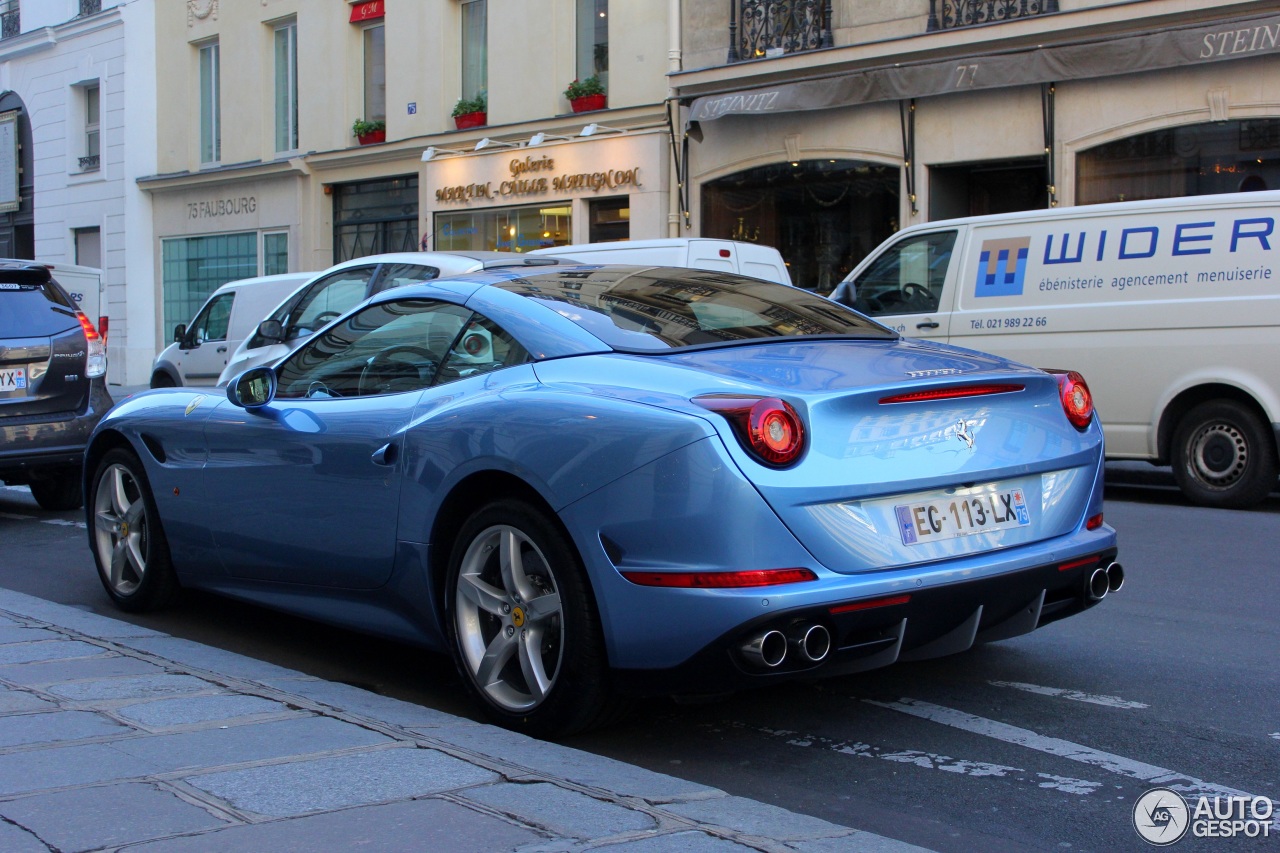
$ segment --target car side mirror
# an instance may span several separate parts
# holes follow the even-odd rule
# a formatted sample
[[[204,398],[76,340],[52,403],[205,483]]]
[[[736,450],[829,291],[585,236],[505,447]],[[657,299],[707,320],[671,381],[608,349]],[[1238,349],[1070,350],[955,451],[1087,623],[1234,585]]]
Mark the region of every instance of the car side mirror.
[[[261,322],[258,327],[258,334],[262,337],[273,342],[281,342],[284,338],[284,331],[281,323],[275,319],[268,319]]]
[[[187,328],[186,324],[178,324],[174,329],[173,338],[173,342],[182,344],[186,336]]]
[[[259,366],[250,369],[236,377],[227,387],[227,398],[233,405],[249,410],[257,409],[267,405],[273,400],[277,389],[277,377],[274,369],[268,366]]]

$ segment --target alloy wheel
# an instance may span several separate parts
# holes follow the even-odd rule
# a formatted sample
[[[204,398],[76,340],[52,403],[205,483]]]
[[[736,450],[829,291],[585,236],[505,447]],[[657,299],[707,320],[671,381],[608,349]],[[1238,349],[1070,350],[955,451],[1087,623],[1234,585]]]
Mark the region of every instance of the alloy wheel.
[[[535,543],[518,528],[508,525],[493,525],[474,536],[461,561],[456,585],[455,616],[459,646],[469,674],[479,689],[497,706],[507,712],[524,712],[538,706],[553,690],[563,662],[564,618],[560,592],[553,569]]]
[[[132,472],[124,465],[116,463],[103,470],[100,475],[94,501],[95,542],[100,564],[104,568],[108,585],[119,595],[128,596],[136,592],[147,574],[148,530],[146,510],[140,485]]]

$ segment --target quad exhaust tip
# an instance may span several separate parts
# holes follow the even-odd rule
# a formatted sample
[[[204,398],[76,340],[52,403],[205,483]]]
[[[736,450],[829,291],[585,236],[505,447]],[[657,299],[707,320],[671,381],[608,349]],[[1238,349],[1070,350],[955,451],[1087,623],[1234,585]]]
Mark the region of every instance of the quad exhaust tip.
[[[742,654],[751,664],[770,669],[778,667],[785,659],[788,647],[787,637],[779,630],[767,630],[755,636],[741,647]]]
[[[820,624],[809,625],[801,624],[792,628],[788,633],[788,643],[791,649],[809,662],[818,662],[824,659],[830,651],[831,645],[831,638],[828,629]]]
[[[1113,593],[1121,590],[1124,584],[1125,574],[1122,565],[1117,562],[1113,562],[1105,569],[1108,581],[1108,591]]]

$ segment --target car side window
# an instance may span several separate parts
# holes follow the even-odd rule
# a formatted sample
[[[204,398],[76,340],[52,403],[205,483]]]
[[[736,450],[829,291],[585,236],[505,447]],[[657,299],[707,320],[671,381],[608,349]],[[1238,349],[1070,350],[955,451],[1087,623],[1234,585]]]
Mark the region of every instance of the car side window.
[[[229,292],[215,297],[207,303],[193,322],[188,334],[196,345],[212,341],[226,341],[230,315],[235,293]]]
[[[329,398],[401,393],[419,390],[431,385],[472,312],[458,305],[423,299],[405,299],[368,306],[311,340],[278,367],[278,398]]]
[[[285,336],[286,340],[313,333],[366,298],[375,266],[346,269],[318,281],[308,287],[290,313],[289,321],[285,326]]]
[[[892,246],[853,282],[855,292],[852,308],[871,316],[934,312],[938,310],[956,237],[956,231],[943,231],[909,237]]]
[[[436,378],[437,385],[523,363],[529,360],[528,353],[511,335],[491,320],[478,314],[473,314],[454,342]]]
[[[380,291],[415,283],[432,280],[439,277],[440,273],[439,268],[422,264],[402,263],[400,264],[385,264],[376,286],[379,293]]]

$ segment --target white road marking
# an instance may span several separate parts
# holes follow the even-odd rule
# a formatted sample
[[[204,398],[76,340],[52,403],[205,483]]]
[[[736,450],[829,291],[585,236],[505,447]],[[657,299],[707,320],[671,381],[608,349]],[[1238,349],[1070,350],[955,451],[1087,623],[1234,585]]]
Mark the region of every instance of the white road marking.
[[[80,521],[76,521],[61,519],[42,519],[41,523],[59,526],[77,527],[81,529],[87,529],[87,523]]]
[[[1274,738],[1272,739],[1280,740],[1280,732],[1270,733],[1269,737]]]
[[[1113,773],[1141,780],[1155,786],[1167,787],[1188,795],[1229,796],[1255,796],[1244,791],[1204,781],[1197,778],[1143,762],[1099,750],[1062,739],[1047,736],[1022,728],[921,701],[904,698],[897,702],[888,703],[869,700],[862,700],[870,704],[1060,757],[1101,768]]]
[[[1031,774],[1025,769],[985,762],[964,759],[916,750],[885,751],[883,748],[856,741],[839,741],[823,737],[802,734],[792,731],[758,727],[753,730],[773,737],[784,738],[789,745],[816,748],[859,757],[872,758],[973,777],[987,777],[1008,778],[1022,782],[1029,782],[1043,789],[1052,789],[1075,795],[1091,794],[1101,787],[1101,783],[1042,773]],[[728,723],[724,725],[739,728],[749,728],[743,723]]]
[[[15,520],[30,520],[36,518],[33,516],[4,512],[0,512],[0,518],[5,518]]]
[[[1147,704],[1106,695],[1091,694],[1069,689],[1046,687],[1019,682],[989,681],[992,686],[1011,688],[1041,695],[1067,699],[1121,709],[1144,709],[1150,707]]]

